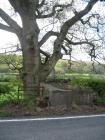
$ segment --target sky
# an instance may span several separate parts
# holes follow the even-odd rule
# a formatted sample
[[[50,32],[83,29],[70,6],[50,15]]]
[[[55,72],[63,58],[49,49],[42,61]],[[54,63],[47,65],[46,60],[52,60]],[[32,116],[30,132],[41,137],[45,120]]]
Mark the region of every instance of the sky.
[[[14,45],[18,43],[19,43],[17,36],[13,33],[8,32],[3,30],[0,30],[0,52],[4,52],[6,47],[8,47],[8,48],[12,45]],[[13,14],[9,12],[12,10],[10,10],[10,6],[8,0],[0,0],[0,8],[1,8],[7,12],[8,13]],[[14,18],[14,19],[20,21],[17,23],[21,25],[21,21],[19,17],[15,16],[11,17]]]
[[[15,34],[1,30],[0,31],[0,52],[4,52],[6,47],[8,46],[9,48],[11,45],[12,44],[17,44],[19,42],[17,36]],[[73,57],[77,59],[77,60],[81,60],[83,59],[85,61],[89,61],[90,59],[90,57],[86,54],[88,53],[86,53],[78,47],[78,49],[75,49],[73,53]],[[10,13],[10,6],[8,2],[8,0],[0,0],[0,8],[1,8],[7,12]],[[21,27],[21,21],[19,17],[17,16],[13,16],[11,17],[17,20],[18,20],[18,25],[19,23]],[[68,59],[67,58],[69,59],[69,57],[65,56],[64,55],[64,59]],[[97,4],[93,10],[95,11],[97,8]],[[100,10],[102,13],[103,9],[102,8],[104,7],[101,7],[102,10]],[[79,0],[77,0],[78,2],[79,4]]]

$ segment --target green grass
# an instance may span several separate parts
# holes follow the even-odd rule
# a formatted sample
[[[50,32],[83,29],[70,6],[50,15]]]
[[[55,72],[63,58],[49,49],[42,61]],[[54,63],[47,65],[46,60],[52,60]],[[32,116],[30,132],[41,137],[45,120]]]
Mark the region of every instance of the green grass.
[[[48,81],[49,80],[53,80],[58,81],[56,80],[60,81],[62,78],[62,80],[65,79],[69,79],[67,80],[74,84],[78,84],[81,83],[83,81],[84,83],[84,81],[93,79],[96,80],[105,80],[105,75],[95,74],[88,74],[82,73],[84,74],[74,73],[66,73],[64,74],[56,74],[55,77],[49,77]],[[79,83],[77,83],[78,81]]]
[[[6,106],[7,105],[11,103],[17,103],[21,100],[23,99],[23,98],[22,94],[18,91],[18,87],[21,85],[21,81],[18,79],[17,75],[8,75],[0,74],[0,107]]]
[[[5,64],[0,64],[0,73],[9,73],[10,72],[8,66]]]
[[[7,117],[11,116],[11,114],[7,112],[1,111],[0,113],[0,117]]]
[[[65,76],[68,77],[72,77],[72,76],[76,78],[76,77],[80,78],[78,77],[83,78],[95,78],[104,79],[105,77],[105,75],[97,74],[89,74],[85,73],[81,74],[77,73],[66,73]]]
[[[17,104],[23,100],[25,98],[21,95],[23,94],[14,93],[10,93],[10,94],[1,95],[0,98],[0,107],[2,107],[12,103],[13,104]]]

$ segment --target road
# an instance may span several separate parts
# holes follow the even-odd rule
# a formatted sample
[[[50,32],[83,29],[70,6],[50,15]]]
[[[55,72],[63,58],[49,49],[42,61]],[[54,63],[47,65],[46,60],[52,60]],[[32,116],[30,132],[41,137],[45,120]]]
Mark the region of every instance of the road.
[[[105,140],[105,115],[101,116],[92,116],[86,117],[88,116],[82,117],[76,117],[51,119],[37,119],[27,120],[29,119],[23,120],[25,119],[19,120],[0,120],[0,140]]]

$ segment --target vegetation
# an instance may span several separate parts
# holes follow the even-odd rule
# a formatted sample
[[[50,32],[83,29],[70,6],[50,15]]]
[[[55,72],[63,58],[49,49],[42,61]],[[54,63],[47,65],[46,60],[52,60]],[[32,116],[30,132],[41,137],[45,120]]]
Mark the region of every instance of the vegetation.
[[[105,105],[105,96],[103,99],[102,97],[100,98],[101,97],[97,98],[94,102],[95,105]]]
[[[69,73],[67,74],[72,73],[76,73],[83,74],[81,73],[90,74],[105,74],[105,65],[103,64],[99,64],[95,63],[94,66],[95,66],[95,70],[93,72],[93,68],[91,60],[90,62],[78,61],[71,61],[72,65],[71,64],[71,69],[70,67],[69,60],[64,60],[60,59],[57,63],[55,67],[55,70],[57,74],[62,74]]]
[[[11,71],[7,68],[9,67],[5,64],[0,64],[0,73],[9,73]]]
[[[24,93],[27,95],[38,94],[38,90],[35,91],[35,87],[39,87],[40,83],[41,82],[46,80],[51,71],[55,66],[57,62],[61,57],[62,59],[62,49],[64,52],[64,54],[70,54],[72,49],[71,47],[75,45],[81,45],[85,44],[89,53],[90,56],[91,54],[92,59],[96,57],[95,51],[95,47],[100,46],[100,42],[102,44],[101,40],[97,34],[100,30],[97,28],[101,27],[96,24],[99,24],[101,20],[102,22],[103,20],[103,15],[99,14],[99,12],[94,12],[94,10],[91,14],[90,12],[96,3],[97,5],[99,0],[82,1],[80,2],[84,5],[84,9],[78,8],[78,2],[73,0],[67,1],[63,3],[61,1],[57,1],[53,0],[54,1],[41,0],[43,1],[37,0],[38,1],[32,0],[20,0],[16,1],[12,0],[8,0],[10,5],[11,9],[13,9],[13,12],[17,12],[22,22],[22,26],[19,25],[18,21],[14,21],[10,14],[5,12],[6,11],[2,9],[4,8],[0,8],[0,18],[5,21],[6,24],[0,23],[0,29],[14,33],[18,37],[20,44],[21,48],[20,49],[17,45],[17,50],[21,49],[22,52],[22,57],[23,59],[21,71]],[[44,44],[48,42],[49,38],[53,36],[55,36],[55,37],[53,41],[53,50],[50,54],[43,50],[42,49],[43,46],[48,46]],[[91,32],[95,34],[96,38],[92,39],[94,38],[87,35],[91,29]],[[95,18],[97,22],[92,24],[93,17],[94,18]],[[45,23],[45,24],[42,28],[39,22],[41,22]],[[40,29],[42,29],[45,28],[44,32]],[[81,34],[82,38],[77,35]],[[42,61],[42,56],[44,59],[44,61]],[[48,28],[48,22],[50,26]],[[58,22],[60,26],[58,28]],[[88,45],[90,49],[89,51],[88,49]],[[93,26],[94,27],[95,26],[96,27],[92,29]]]
[[[8,117],[12,115],[6,112],[0,112],[0,117]]]
[[[102,78],[97,78],[97,74],[96,76],[94,75],[90,76],[92,75],[88,76],[82,76],[78,75],[80,76],[74,76],[73,80],[71,82],[72,85],[74,85],[82,87],[88,87],[94,90],[94,92],[96,92],[97,93],[99,97],[104,97],[105,95],[105,78],[101,77]]]
[[[22,56],[21,55],[11,54],[4,54],[0,55],[0,73],[13,73],[11,74],[15,73],[19,73],[21,71],[22,65]]]
[[[94,92],[96,92],[99,98],[98,98],[93,102],[98,105],[100,104],[103,104],[104,106],[105,90],[105,76],[102,74],[95,74],[95,72],[94,71],[89,74],[90,73],[82,73],[84,74],[79,73],[79,69],[77,74],[76,72],[75,74],[75,70],[68,70],[68,65],[69,65],[67,60],[60,60],[57,64],[55,68],[55,75],[53,78],[52,76],[47,79],[47,82],[64,83],[68,83],[72,86],[84,87],[86,88],[88,87],[94,90]],[[25,99],[22,94],[23,93],[22,88],[22,83],[20,80],[19,76],[16,74],[12,75],[14,74],[6,73],[8,74],[0,74],[0,106],[4,106],[12,103],[15,104],[17,104],[21,102],[24,102],[25,106],[26,104],[30,106],[31,103],[27,104],[26,103],[30,101],[25,101]],[[76,63],[76,69],[78,69],[77,64],[79,65],[80,63],[78,62],[71,62],[74,63],[73,66]],[[88,68],[91,65],[87,66],[87,71],[91,68],[88,69]],[[89,64],[91,63],[87,63],[87,65]],[[0,68],[1,70],[1,66]],[[101,101],[102,99],[102,103]],[[2,64],[1,65],[2,67]],[[9,70],[9,67],[8,68]],[[97,70],[97,67],[96,68]],[[103,71],[102,72],[103,74]]]
[[[1,74],[0,77],[0,106],[8,105],[10,103],[19,103],[22,98],[23,98],[21,93],[23,92],[18,90],[20,89],[19,88],[21,84],[21,82],[16,75],[8,75],[10,74],[6,75]]]

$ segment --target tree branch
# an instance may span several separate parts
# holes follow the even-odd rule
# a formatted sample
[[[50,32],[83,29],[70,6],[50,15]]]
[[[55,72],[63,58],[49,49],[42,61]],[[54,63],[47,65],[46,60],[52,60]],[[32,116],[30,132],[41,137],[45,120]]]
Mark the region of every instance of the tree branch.
[[[77,12],[79,13],[75,15],[75,16],[68,20],[62,25],[61,30],[57,38],[54,43],[54,54],[52,55],[56,55],[56,53],[60,53],[61,50],[61,46],[64,40],[65,39],[69,29],[71,27],[85,15],[89,12],[98,0],[90,0],[90,1],[85,8],[85,9],[79,12]]]
[[[52,64],[51,68],[50,66],[50,71],[52,68],[56,63],[62,56],[61,52],[62,44],[65,39],[69,29],[71,27],[84,16],[87,14],[98,1],[99,0],[90,0],[86,7],[82,11],[78,12],[78,14],[73,17],[65,22],[62,26],[59,34],[57,38],[54,43],[54,48],[52,56],[50,57],[48,63],[47,61],[46,65]]]
[[[48,32],[47,32],[38,44],[39,48],[40,47],[52,36],[58,36],[59,33],[58,32],[50,31]]]
[[[67,38],[65,40],[71,45],[81,45],[86,44],[92,46],[96,46],[91,42],[86,41],[74,42],[72,41]]]
[[[38,15],[35,17],[39,19],[42,18],[40,19],[44,18],[48,18],[53,17],[56,13],[57,12],[63,11],[63,9],[68,7],[72,6],[72,1],[71,4],[64,5],[58,4],[54,5],[52,9],[52,12],[48,14],[44,15],[43,15],[38,11],[37,10]],[[59,10],[55,10],[58,8],[61,8]]]
[[[9,0],[10,3],[13,7],[15,11],[16,12],[18,12],[21,16],[23,13],[28,14],[29,14],[29,11],[36,10],[36,9],[38,5],[39,0]],[[28,10],[29,9],[31,10]]]
[[[46,52],[44,52],[44,51],[40,49],[40,53],[41,53],[47,57],[49,58],[51,56]]]
[[[65,38],[66,35],[70,27],[71,27],[84,16],[90,11],[95,4],[95,3],[99,1],[97,0],[90,0],[90,1],[86,7],[85,8],[85,9],[79,12],[73,17],[65,22],[61,28],[60,34],[57,40],[58,41],[62,43]]]
[[[85,22],[83,19],[80,19],[80,20],[83,25],[89,23],[92,18],[97,18],[98,17],[99,19],[100,15],[98,14],[93,14],[89,16]]]
[[[21,28],[9,15],[0,8],[0,17],[11,27],[9,28],[13,28],[14,32],[17,34],[19,34],[21,29]]]
[[[40,8],[41,7],[45,4],[45,0],[42,0],[42,1],[39,5],[38,7]]]
[[[0,23],[0,29],[10,32],[15,33],[15,32],[11,27]]]

